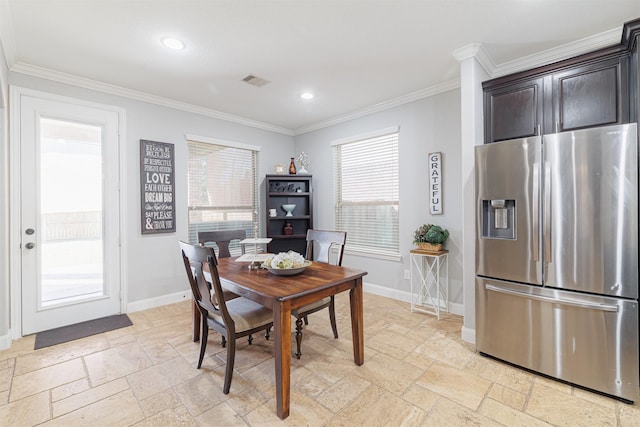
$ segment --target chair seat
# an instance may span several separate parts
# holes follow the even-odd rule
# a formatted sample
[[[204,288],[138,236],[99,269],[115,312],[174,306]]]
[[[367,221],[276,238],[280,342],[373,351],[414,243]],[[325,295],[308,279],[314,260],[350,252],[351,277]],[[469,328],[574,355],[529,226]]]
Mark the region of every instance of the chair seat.
[[[244,297],[238,297],[226,302],[227,309],[235,324],[236,335],[245,331],[270,324],[273,320],[273,312],[269,309]],[[209,312],[209,317],[222,324],[222,317],[216,314]]]
[[[297,309],[293,310],[292,309],[292,314],[297,317],[299,313],[303,313],[312,312],[316,309],[329,304],[330,302],[330,297],[327,297],[312,303],[303,306]]]

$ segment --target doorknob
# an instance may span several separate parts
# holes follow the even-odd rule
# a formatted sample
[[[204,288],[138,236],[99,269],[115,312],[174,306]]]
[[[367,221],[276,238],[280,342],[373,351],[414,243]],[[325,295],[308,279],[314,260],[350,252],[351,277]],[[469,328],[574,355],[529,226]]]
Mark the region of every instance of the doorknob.
[[[28,249],[33,249],[35,246],[35,244],[31,242],[28,243],[24,246]]]
[[[29,228],[25,230],[25,234],[29,235],[33,235],[35,232],[35,230],[31,228]]]

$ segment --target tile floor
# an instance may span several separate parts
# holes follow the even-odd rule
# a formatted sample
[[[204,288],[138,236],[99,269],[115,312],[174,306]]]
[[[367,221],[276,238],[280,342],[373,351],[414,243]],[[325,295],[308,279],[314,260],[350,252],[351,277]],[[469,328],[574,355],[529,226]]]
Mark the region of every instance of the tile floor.
[[[10,349],[0,352],[0,425],[5,426],[171,426],[175,425],[214,426],[361,426],[542,426],[640,426],[640,405],[632,406],[523,371],[476,354],[473,346],[460,339],[462,318],[448,314],[439,321],[430,315],[411,313],[408,304],[365,293],[365,364],[359,368],[353,364],[347,294],[340,294],[337,299],[339,339],[333,339],[326,310],[312,315],[305,331],[301,360],[292,359],[291,414],[284,422],[275,416],[273,342],[257,336],[249,347],[245,339],[239,340],[233,381],[228,396],[221,392],[226,351],[219,344],[219,335],[212,333],[202,369],[195,370],[199,344],[190,341],[190,305],[186,302],[130,314],[133,326],[68,343],[33,351],[34,336],[15,341]]]

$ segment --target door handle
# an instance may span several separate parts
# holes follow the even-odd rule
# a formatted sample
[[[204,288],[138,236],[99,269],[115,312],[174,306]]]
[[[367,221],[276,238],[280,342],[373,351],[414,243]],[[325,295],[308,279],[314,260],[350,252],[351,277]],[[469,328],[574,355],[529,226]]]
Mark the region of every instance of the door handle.
[[[29,228],[25,230],[25,234],[29,235],[33,235],[35,232],[35,230],[31,228]]]
[[[35,246],[35,244],[31,242],[30,242],[25,245],[26,250],[27,249],[33,249]]]
[[[528,299],[546,302],[554,304],[559,304],[589,309],[593,309],[610,312],[618,312],[618,305],[596,303],[563,298],[557,298],[541,295],[531,294],[524,292],[499,287],[494,285],[486,284],[485,286],[486,290],[521,297]]]

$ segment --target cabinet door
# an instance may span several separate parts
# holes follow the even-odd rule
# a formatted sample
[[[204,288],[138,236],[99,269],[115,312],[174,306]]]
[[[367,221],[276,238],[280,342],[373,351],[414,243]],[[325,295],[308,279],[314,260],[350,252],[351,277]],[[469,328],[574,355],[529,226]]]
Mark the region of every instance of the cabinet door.
[[[535,136],[539,134],[539,125],[542,119],[543,105],[542,98],[543,78],[538,78],[487,91],[484,95],[485,127],[485,143]]]
[[[628,57],[625,56],[575,68],[553,75],[552,82],[554,122],[550,131],[554,133],[584,128],[607,125],[629,123],[628,74]]]

